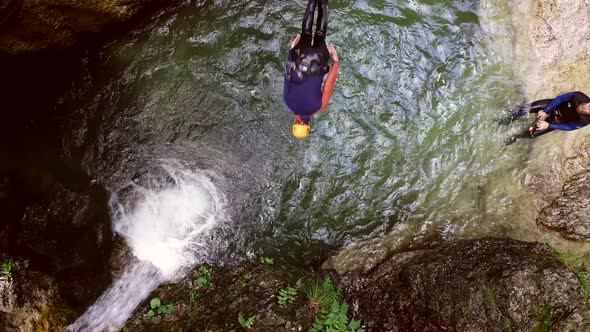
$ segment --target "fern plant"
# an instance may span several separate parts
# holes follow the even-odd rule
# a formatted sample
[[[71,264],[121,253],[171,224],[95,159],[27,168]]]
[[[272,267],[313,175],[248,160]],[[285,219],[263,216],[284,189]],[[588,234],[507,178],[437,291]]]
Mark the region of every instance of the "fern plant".
[[[258,315],[251,316],[247,320],[242,313],[243,312],[239,312],[238,319],[238,321],[241,327],[245,329],[251,329],[254,325],[257,319],[258,319]]]
[[[584,299],[584,303],[588,306],[588,301],[590,297],[590,284],[587,277],[586,276],[583,272],[577,272],[576,275],[582,288],[582,291]]]
[[[349,322],[347,317],[348,311],[348,305],[345,301],[341,304],[337,302],[333,302],[329,308],[321,308],[319,313],[316,317],[311,329],[310,332],[318,332],[322,331],[331,332],[364,332],[364,330],[360,328],[360,320],[353,320]]]
[[[329,332],[365,332],[360,328],[361,322],[357,320],[348,321],[348,304],[342,298],[342,292],[340,288],[334,286],[330,278],[325,278],[322,283],[316,283],[311,286],[308,291],[308,299],[319,306],[319,312],[317,312],[312,326],[309,332],[318,332],[322,331]]]
[[[298,289],[302,287],[303,284],[300,278],[296,283],[295,287],[288,287],[284,289],[279,290],[278,295],[278,299],[279,307],[285,309],[289,306],[289,305],[294,303],[298,294]]]
[[[287,287],[289,288],[279,290],[278,299],[279,307],[283,308],[283,309],[287,308],[287,306],[295,302],[296,297],[298,293],[297,289],[292,287]]]

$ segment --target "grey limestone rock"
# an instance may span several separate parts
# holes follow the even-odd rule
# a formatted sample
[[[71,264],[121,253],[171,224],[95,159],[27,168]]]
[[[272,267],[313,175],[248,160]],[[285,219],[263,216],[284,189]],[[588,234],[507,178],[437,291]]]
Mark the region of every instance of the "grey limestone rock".
[[[15,296],[14,285],[12,279],[8,274],[0,272],[0,312],[9,313],[12,311],[15,305],[16,295]]]
[[[549,327],[553,331],[588,330],[590,325],[581,287],[577,278],[545,245],[505,239],[490,239],[455,241],[433,249],[421,250],[396,254],[369,272],[359,275],[353,272],[346,273],[343,278],[353,315],[361,319],[373,331],[531,331],[539,328],[544,331]]]
[[[54,279],[42,273],[25,269],[13,273],[14,279],[10,281],[8,289],[2,287],[4,281],[0,280],[0,330],[8,332],[53,331],[64,331],[68,319],[71,319],[72,311],[65,305],[59,294],[58,287]],[[3,302],[5,295],[9,298],[9,305],[5,307]],[[3,293],[8,290],[9,294]]]
[[[538,223],[559,231],[566,237],[573,239],[581,239],[586,240],[590,239],[590,172],[583,172],[583,173],[572,176],[565,185],[560,195],[547,207],[543,210],[537,220]]]

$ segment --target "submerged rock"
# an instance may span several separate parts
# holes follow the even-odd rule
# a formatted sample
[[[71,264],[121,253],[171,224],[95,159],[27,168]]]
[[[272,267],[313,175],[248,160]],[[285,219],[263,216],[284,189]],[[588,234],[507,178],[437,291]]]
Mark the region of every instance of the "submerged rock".
[[[0,0],[0,51],[13,54],[51,50],[62,50],[73,46],[78,40],[82,34],[100,32],[104,31],[111,26],[128,20],[145,7],[160,0],[119,0],[95,1],[79,0],[75,1],[53,0]]]
[[[481,239],[457,241],[432,249],[398,253],[370,271],[359,275],[354,272],[347,273],[343,277],[347,296],[350,300],[353,315],[362,318],[364,324],[374,331],[546,331],[582,331],[590,330],[590,313],[585,305],[581,287],[576,276],[544,245],[505,239]]]

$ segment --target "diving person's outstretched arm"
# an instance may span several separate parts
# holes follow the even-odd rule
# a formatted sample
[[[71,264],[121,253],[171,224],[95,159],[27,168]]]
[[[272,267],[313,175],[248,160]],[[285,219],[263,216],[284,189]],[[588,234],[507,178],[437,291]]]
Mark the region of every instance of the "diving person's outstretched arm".
[[[339,60],[337,52],[333,44],[328,45],[328,50],[332,58],[333,64],[331,68],[323,88],[322,95],[322,105],[319,111],[315,113],[320,113],[324,111],[327,107],[331,99],[333,91],[335,87],[336,79],[338,75],[339,65]]]
[[[299,41],[301,37],[301,35],[299,34],[297,34],[290,44],[290,49],[292,49],[296,46]]]

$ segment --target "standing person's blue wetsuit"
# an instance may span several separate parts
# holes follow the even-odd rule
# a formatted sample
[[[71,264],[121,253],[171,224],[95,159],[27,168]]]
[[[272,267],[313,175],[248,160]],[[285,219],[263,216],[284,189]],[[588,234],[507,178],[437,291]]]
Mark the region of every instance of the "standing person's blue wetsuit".
[[[537,113],[537,120],[529,129],[529,133],[531,137],[536,137],[554,130],[570,131],[584,127],[590,123],[590,99],[586,94],[576,91],[561,95],[553,99],[546,99],[538,100],[526,106],[518,112],[517,117],[527,116],[530,113]]]
[[[294,114],[293,135],[297,138],[305,138],[310,132],[310,122],[314,114],[320,113],[325,110],[331,98],[338,72],[339,60],[336,50],[332,44],[326,46],[325,40],[327,31],[328,17],[328,0],[309,0],[303,20],[302,33],[293,40],[289,51],[284,82],[284,102]],[[317,18],[316,33],[312,34],[314,15],[317,7]],[[330,56],[334,62],[331,69],[328,63]],[[324,74],[328,75],[324,84]]]

